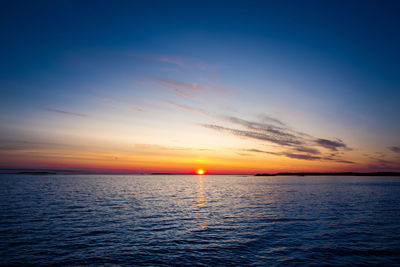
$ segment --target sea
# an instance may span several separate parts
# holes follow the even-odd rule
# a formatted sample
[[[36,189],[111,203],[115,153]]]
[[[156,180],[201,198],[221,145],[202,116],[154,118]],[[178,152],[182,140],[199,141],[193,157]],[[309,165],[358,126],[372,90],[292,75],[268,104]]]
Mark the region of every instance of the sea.
[[[287,176],[259,177],[248,175],[27,175],[1,174],[0,179],[0,266],[7,266],[170,266],[400,266],[400,177]]]

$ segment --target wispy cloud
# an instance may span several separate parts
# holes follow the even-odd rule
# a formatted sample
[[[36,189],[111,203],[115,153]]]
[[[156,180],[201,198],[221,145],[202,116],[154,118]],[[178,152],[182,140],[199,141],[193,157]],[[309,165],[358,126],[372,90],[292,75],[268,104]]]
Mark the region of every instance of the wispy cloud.
[[[136,107],[120,102],[113,99],[105,98],[104,97],[101,101],[103,104],[117,109],[121,109],[123,110],[137,112],[141,113],[143,112],[147,112],[147,111],[141,108]]]
[[[46,111],[52,112],[65,115],[79,117],[89,117],[89,116],[85,114],[77,113],[66,111],[55,109],[49,108],[45,108]]]
[[[392,146],[387,148],[393,152],[398,153],[400,153],[400,147],[398,146]]]
[[[399,171],[400,169],[400,163],[399,161],[392,158],[387,159],[387,155],[382,153],[383,152],[376,152],[372,154],[367,154],[363,155],[366,156],[370,161],[368,168],[372,170],[394,170]]]
[[[171,92],[177,95],[187,98],[191,99],[192,97],[193,99],[193,95],[190,93],[189,92],[174,88],[168,87],[170,86],[165,86],[161,84],[158,84],[159,87],[166,90]]]
[[[400,166],[399,162],[396,161],[396,162],[390,160],[380,159],[376,158],[373,162],[372,161],[368,167],[371,169],[378,170],[400,170]]]
[[[210,64],[198,59],[190,58],[184,58],[176,56],[170,55],[164,55],[160,56],[152,56],[147,58],[155,61],[175,65],[176,65],[185,69],[189,69],[194,70],[210,72],[211,73],[216,74],[217,70],[223,68],[227,68],[227,66],[223,66],[219,65],[220,66]],[[143,55],[142,58],[144,58]]]
[[[49,142],[27,140],[11,139],[0,139],[0,152],[10,152],[14,151],[31,150],[37,150],[46,149],[44,150],[58,149],[62,148],[62,149],[75,147],[77,149],[82,149],[82,146],[70,144],[57,143]]]
[[[153,150],[191,150],[191,148],[182,147],[178,147],[166,146],[154,144],[135,144],[135,149]]]
[[[321,157],[314,156],[306,154],[301,154],[289,153],[285,153],[282,155],[286,155],[284,156],[295,159],[310,160],[321,160]]]
[[[228,133],[237,136],[275,144],[283,151],[279,152],[272,152],[253,149],[247,152],[254,152],[265,153],[273,155],[284,156],[289,158],[307,160],[332,160],[338,162],[352,164],[354,162],[341,159],[335,154],[322,153],[317,147],[319,147],[337,152],[339,149],[344,150],[351,150],[341,139],[332,140],[317,138],[305,133],[294,130],[279,120],[269,117],[263,122],[250,121],[235,117],[229,116],[219,116],[217,117],[225,121],[239,126],[245,129],[240,129],[211,124],[201,124],[202,127]]]
[[[133,155],[146,154],[180,154],[191,153],[189,154],[205,153],[212,150],[208,148],[194,147],[168,146],[156,144],[145,144],[125,145],[109,144],[105,143],[101,144],[87,144],[83,145],[72,142],[65,143],[61,142],[43,142],[39,140],[35,141],[28,140],[8,139],[0,139],[0,155],[15,154],[15,153],[34,154],[42,157],[60,156],[64,158],[75,158],[84,157],[88,159],[103,157],[113,158],[117,155],[123,157],[129,157]]]
[[[249,135],[252,136],[259,136],[258,134],[254,135],[252,131],[256,131],[258,133],[262,133],[262,140],[269,140],[274,143],[282,145],[299,145],[303,143],[302,137],[296,135],[296,133],[286,126],[284,127],[280,127],[272,124],[255,122],[242,119],[236,117],[228,116],[222,116],[223,119],[228,122],[239,125],[250,130],[252,130]],[[283,125],[283,123],[280,124]]]
[[[147,79],[157,83],[161,84],[165,86],[170,86],[179,89],[193,91],[207,89],[209,89],[209,87],[198,85],[196,82],[190,83],[179,81],[172,80],[164,78],[162,78],[154,76],[146,76]]]
[[[183,59],[178,57],[166,56],[161,56],[159,57],[155,57],[155,60],[159,62],[162,62],[177,65],[182,67],[185,66],[185,63]]]
[[[299,146],[301,147],[296,147],[295,150],[299,152],[301,152],[317,155],[317,154],[321,154],[321,152],[317,149],[309,147],[303,147]]]
[[[333,160],[340,163],[350,164],[354,164],[357,162],[347,160],[339,159],[338,159]]]
[[[132,107],[131,109],[136,112],[146,112],[146,111],[140,108],[136,108]]]
[[[279,156],[283,156],[288,158],[304,160],[313,161],[317,160],[322,161],[333,161],[341,163],[352,164],[356,163],[355,162],[338,158],[331,155],[325,155],[317,156],[310,154],[306,154],[302,153],[300,154],[293,151],[291,153],[290,151],[274,152],[267,151],[256,149],[244,149],[244,151],[249,152],[258,153],[262,153]]]
[[[262,114],[261,119],[264,122],[268,122],[276,124],[283,126],[287,126],[287,125],[278,119],[272,117],[267,115],[263,115]]]
[[[303,142],[294,138],[291,138],[291,136],[281,135],[274,133],[270,133],[267,131],[261,132],[242,130],[224,127],[216,125],[208,124],[200,124],[200,126],[211,129],[223,132],[226,132],[234,135],[253,139],[257,140],[266,141],[277,144],[283,146],[301,145]]]
[[[338,139],[332,140],[314,137],[306,133],[293,129],[283,122],[270,116],[265,116],[259,121],[251,121],[232,116],[220,115],[211,114],[203,109],[180,104],[169,101],[169,104],[188,111],[194,112],[217,119],[230,124],[238,126],[239,127],[230,127],[214,124],[197,124],[205,128],[240,137],[275,144],[280,152],[273,152],[254,149],[245,150],[249,152],[264,153],[272,155],[283,156],[294,159],[311,160],[324,160],[350,164],[355,162],[341,159],[339,155],[341,150],[352,150],[342,140]],[[323,152],[319,149],[332,151],[329,153]]]
[[[202,114],[202,115],[211,116],[210,113],[206,112],[204,109],[192,107],[185,105],[179,104],[172,101],[168,101],[168,103],[172,105],[181,109],[185,110]]]
[[[25,148],[31,144],[32,143],[25,141],[6,140],[0,140],[0,152],[7,151],[14,151],[27,149]]]
[[[275,154],[277,153],[265,151],[257,149],[245,149],[245,151],[259,153],[260,153]]]
[[[315,141],[317,144],[325,148],[329,149],[333,151],[336,151],[341,148],[348,150],[350,150],[349,149],[345,143],[341,140],[340,139],[334,140],[330,140],[318,138]]]
[[[246,156],[244,157],[252,156],[252,154],[247,153],[243,153],[237,152],[235,153],[241,156]]]
[[[135,144],[135,149],[142,150],[146,150],[150,151],[152,150],[161,151],[159,150],[166,151],[209,151],[212,149],[203,148],[183,147],[167,146],[155,144]]]
[[[291,146],[296,145],[296,150],[300,152],[305,152],[313,154],[319,154],[318,150],[309,146],[311,146],[313,142],[318,146],[328,149],[332,151],[337,151],[338,149],[351,150],[341,139],[331,140],[313,137],[309,134],[294,130],[279,120],[275,119],[271,117],[267,117],[271,123],[250,121],[235,117],[229,116],[221,116],[225,121],[239,125],[251,131],[246,135],[250,137],[259,137],[260,140],[267,140],[278,145]],[[298,146],[302,144],[307,144],[308,146]],[[234,133],[236,131],[230,131]],[[239,134],[243,136],[243,133]]]

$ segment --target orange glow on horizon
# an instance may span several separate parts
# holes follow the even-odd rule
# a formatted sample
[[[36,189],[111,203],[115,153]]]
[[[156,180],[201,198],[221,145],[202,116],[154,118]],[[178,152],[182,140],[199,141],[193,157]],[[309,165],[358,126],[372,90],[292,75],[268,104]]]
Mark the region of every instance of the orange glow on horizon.
[[[197,174],[202,175],[206,172],[202,169],[198,169],[197,172]]]

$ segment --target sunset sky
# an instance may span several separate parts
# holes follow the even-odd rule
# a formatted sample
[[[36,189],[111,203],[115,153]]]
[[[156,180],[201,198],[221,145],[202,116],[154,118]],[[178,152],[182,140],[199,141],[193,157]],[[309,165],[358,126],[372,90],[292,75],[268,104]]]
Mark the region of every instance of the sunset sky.
[[[21,169],[117,173],[171,172],[194,174],[199,167],[212,174],[300,171],[400,171],[400,2],[394,1],[184,1],[180,2],[164,1],[11,1],[2,3],[0,22],[1,27],[0,58],[0,172]]]

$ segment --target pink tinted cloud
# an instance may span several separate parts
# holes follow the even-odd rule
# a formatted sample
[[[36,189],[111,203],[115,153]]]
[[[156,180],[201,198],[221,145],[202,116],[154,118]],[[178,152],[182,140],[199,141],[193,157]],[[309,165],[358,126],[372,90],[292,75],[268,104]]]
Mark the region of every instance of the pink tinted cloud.
[[[182,109],[193,112],[199,113],[206,116],[211,116],[208,112],[203,109],[192,107],[176,103],[172,101],[168,101],[169,104],[179,108]]]
[[[185,66],[185,62],[180,58],[176,57],[164,56],[160,56],[162,57],[156,57],[155,60],[161,62],[177,65],[182,67]]]
[[[190,84],[190,83],[183,82],[179,81],[175,81],[163,78],[152,76],[145,77],[152,81],[166,86],[170,86],[175,88],[180,89],[192,91],[208,89],[210,88],[206,86],[199,85],[196,83],[195,82]]]

